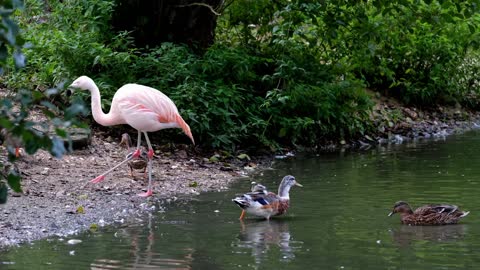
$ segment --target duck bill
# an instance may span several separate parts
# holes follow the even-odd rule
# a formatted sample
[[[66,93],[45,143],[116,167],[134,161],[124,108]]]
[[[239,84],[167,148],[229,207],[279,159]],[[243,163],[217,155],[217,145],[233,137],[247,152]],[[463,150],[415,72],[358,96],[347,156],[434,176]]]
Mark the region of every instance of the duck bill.
[[[394,213],[395,212],[390,212],[388,215],[388,217],[392,216]]]
[[[295,185],[301,187],[303,187],[303,185],[299,184],[301,183],[296,182]]]

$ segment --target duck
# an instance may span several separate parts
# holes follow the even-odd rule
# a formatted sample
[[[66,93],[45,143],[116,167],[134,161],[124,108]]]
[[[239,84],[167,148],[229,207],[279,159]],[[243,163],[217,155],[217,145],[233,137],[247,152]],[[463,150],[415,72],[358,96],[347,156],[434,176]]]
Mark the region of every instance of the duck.
[[[304,187],[296,181],[295,177],[291,175],[288,175],[283,178],[278,189],[278,194],[268,191],[265,186],[256,183],[252,185],[251,191],[235,198],[231,200],[242,209],[242,213],[239,219],[242,220],[246,213],[256,216],[262,217],[268,220],[273,216],[278,216],[287,212],[290,200],[289,193],[291,187],[295,186]]]
[[[130,174],[132,178],[135,178],[134,173],[134,169],[137,170],[143,170],[144,176],[145,178],[146,176],[146,172],[148,163],[148,159],[147,152],[142,149],[140,156],[131,160],[127,163],[130,169]],[[125,133],[121,135],[121,140],[119,144],[120,145],[124,145],[127,149],[129,151],[126,156],[126,158],[130,158],[134,151],[131,140],[130,136],[126,133]]]
[[[257,183],[253,181],[252,183],[251,181],[251,192],[247,193],[248,195],[252,197],[252,196],[263,195],[267,195],[268,193],[267,188],[263,185],[259,183]],[[245,214],[245,210],[243,208],[239,219],[242,220]]]
[[[395,203],[392,211],[387,216],[391,216],[396,213],[401,213],[401,220],[402,224],[423,226],[428,225],[442,225],[457,224],[460,219],[466,216],[471,212],[467,211],[461,211],[456,205],[446,204],[430,204],[422,206],[413,211],[407,202],[403,201],[399,201]]]

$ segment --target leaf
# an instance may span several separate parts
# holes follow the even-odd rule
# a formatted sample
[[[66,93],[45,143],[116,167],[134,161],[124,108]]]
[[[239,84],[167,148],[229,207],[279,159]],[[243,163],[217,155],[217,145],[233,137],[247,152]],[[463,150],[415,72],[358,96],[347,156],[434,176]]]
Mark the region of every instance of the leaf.
[[[20,175],[13,171],[12,171],[8,174],[7,179],[8,184],[13,191],[18,192],[22,192],[20,181],[21,179]]]
[[[211,162],[218,162],[219,160],[219,155],[214,155],[210,157],[209,160]]]
[[[67,133],[64,129],[56,128],[55,131],[57,135],[63,138],[66,138],[67,137]]]
[[[1,44],[0,47],[0,62],[4,62],[7,58],[8,54],[8,52],[7,48],[5,44]]]
[[[64,143],[64,141],[57,137],[54,137],[51,139],[52,143],[52,147],[50,152],[57,158],[62,158],[63,154],[66,153],[66,149]]]
[[[246,154],[244,153],[237,156],[237,158],[241,160],[248,159],[246,160],[251,160],[251,158]]]
[[[98,230],[98,225],[96,223],[92,223],[89,228],[89,230],[94,232]]]
[[[79,214],[85,214],[85,210],[83,206],[78,206],[76,210],[76,213]]]
[[[195,181],[190,183],[189,182],[189,187],[197,187],[198,185],[199,184]]]
[[[26,59],[24,54],[17,50],[13,53],[14,62],[15,60],[15,65],[17,68],[21,68],[25,67],[26,63]]]
[[[0,182],[0,204],[5,204],[7,201],[8,189],[4,182]]]

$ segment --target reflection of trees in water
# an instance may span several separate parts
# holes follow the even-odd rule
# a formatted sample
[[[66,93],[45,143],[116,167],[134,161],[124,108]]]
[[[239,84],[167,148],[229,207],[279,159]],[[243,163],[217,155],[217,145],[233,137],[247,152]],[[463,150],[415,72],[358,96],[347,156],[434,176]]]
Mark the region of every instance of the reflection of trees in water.
[[[277,248],[280,252],[281,256],[280,260],[285,261],[292,261],[295,257],[295,251],[302,249],[303,241],[296,241],[292,240],[292,236],[289,231],[288,222],[283,220],[271,220],[267,221],[261,220],[263,221],[247,221],[245,222],[241,221],[241,230],[238,236],[238,240],[233,243],[233,247],[238,247],[244,249],[252,249],[252,255],[255,259],[255,261],[258,265],[267,255],[269,250]]]
[[[456,225],[434,226],[413,226],[403,225],[398,228],[391,231],[394,242],[400,246],[410,246],[414,241],[423,240],[441,242],[455,241],[461,239],[465,236],[467,228],[464,224],[458,224]]]

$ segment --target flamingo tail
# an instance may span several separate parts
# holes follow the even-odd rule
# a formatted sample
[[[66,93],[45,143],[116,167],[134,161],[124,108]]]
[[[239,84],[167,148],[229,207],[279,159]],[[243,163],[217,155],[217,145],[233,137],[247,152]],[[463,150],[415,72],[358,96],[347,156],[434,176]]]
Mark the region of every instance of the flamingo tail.
[[[191,140],[194,145],[195,145],[194,139],[189,126],[183,119],[179,114],[177,114],[175,120],[175,121],[184,132]]]

